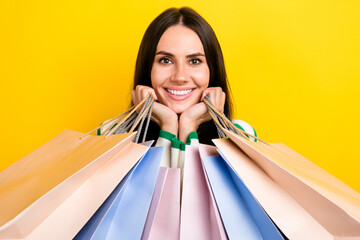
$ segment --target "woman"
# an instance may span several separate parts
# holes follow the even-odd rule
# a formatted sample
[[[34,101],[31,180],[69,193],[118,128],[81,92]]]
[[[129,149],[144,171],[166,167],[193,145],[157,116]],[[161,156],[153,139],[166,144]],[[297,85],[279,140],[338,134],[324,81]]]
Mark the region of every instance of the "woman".
[[[136,105],[150,93],[155,99],[152,114],[152,121],[147,134],[147,139],[158,139],[157,145],[171,145],[173,149],[185,149],[185,142],[192,144],[196,142],[211,144],[211,139],[217,138],[217,130],[203,100],[204,96],[208,95],[217,110],[224,112],[227,117],[231,119],[231,107],[230,92],[227,80],[222,52],[215,34],[211,27],[200,15],[190,8],[184,7],[179,9],[171,8],[166,10],[153,20],[147,29],[141,43],[137,58],[134,79],[134,89],[132,93],[132,101]],[[242,121],[237,121],[238,127],[256,136],[254,129],[248,124]]]

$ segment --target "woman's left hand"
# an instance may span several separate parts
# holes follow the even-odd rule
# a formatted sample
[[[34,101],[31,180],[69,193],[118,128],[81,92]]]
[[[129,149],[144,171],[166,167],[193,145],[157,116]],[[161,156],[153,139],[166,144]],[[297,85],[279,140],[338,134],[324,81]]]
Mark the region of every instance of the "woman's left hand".
[[[196,131],[201,123],[212,120],[212,118],[205,103],[203,101],[205,96],[208,95],[210,98],[212,103],[217,110],[222,113],[224,110],[226,95],[223,91],[221,87],[212,87],[206,89],[203,94],[200,102],[194,105],[187,109],[180,115],[179,124],[179,140],[185,142],[190,132]]]

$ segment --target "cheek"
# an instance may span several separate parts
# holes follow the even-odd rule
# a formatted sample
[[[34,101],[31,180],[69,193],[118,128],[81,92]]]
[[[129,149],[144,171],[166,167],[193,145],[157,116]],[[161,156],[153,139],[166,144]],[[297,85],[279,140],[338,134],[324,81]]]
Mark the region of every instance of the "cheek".
[[[156,91],[156,88],[162,85],[167,78],[169,74],[167,70],[160,67],[157,67],[155,64],[152,68],[151,73],[151,82],[152,86]]]
[[[157,68],[153,66],[152,70],[151,71],[151,84],[153,88],[155,88],[159,86],[161,82],[161,77],[160,72]]]
[[[209,70],[207,67],[200,70],[194,71],[193,75],[196,80],[196,84],[199,88],[204,89],[206,89],[207,88],[209,84],[210,74]]]

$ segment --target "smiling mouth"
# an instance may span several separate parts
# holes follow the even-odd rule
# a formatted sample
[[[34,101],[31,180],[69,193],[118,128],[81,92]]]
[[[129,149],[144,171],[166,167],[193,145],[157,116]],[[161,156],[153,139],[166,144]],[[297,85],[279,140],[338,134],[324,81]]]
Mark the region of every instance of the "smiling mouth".
[[[166,91],[171,94],[177,96],[184,96],[190,94],[193,90],[194,89],[182,90],[174,90],[166,88]]]

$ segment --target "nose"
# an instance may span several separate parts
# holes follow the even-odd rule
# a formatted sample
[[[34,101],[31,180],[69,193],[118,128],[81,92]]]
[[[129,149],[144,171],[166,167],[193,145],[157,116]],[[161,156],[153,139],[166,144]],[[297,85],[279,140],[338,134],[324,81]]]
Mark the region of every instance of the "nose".
[[[179,84],[183,84],[188,82],[188,78],[186,70],[186,66],[185,66],[181,64],[177,64],[175,68],[170,80],[175,83]]]

